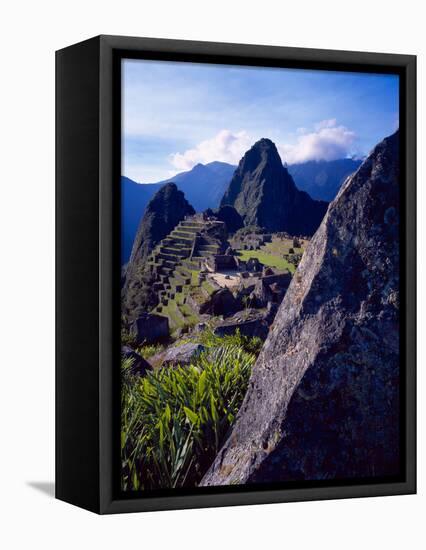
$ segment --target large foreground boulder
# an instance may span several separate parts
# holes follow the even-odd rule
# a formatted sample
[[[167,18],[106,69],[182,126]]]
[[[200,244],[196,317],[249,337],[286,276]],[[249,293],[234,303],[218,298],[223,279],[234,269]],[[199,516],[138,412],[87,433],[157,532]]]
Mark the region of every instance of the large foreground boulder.
[[[321,225],[307,249],[291,283],[252,374],[247,393],[232,432],[202,481],[202,485],[218,485],[303,480],[371,478],[398,474],[400,466],[399,443],[399,132],[379,144],[354,175],[348,179],[331,205]]]

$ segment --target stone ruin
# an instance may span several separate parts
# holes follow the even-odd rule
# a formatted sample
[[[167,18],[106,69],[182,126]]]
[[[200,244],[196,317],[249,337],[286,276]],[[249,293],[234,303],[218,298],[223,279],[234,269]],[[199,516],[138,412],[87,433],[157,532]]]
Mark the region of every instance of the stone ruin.
[[[131,333],[139,345],[147,343],[152,343],[167,337],[169,336],[169,322],[167,317],[148,313],[144,313],[138,317],[138,319],[131,325]]]
[[[150,271],[154,276],[155,281],[153,285],[154,291],[157,292],[161,311],[161,306],[167,306],[170,299],[190,285],[192,280],[192,272],[200,269],[201,260],[222,251],[226,230],[224,223],[216,220],[205,220],[200,216],[195,215],[183,221],[164,239],[156,247],[148,259],[148,266]]]
[[[201,304],[193,303],[193,307],[197,309],[198,313],[208,313],[212,315],[222,315],[224,319],[215,329],[215,333],[219,335],[231,334],[239,329],[241,333],[247,336],[257,336],[261,338],[266,338],[269,327],[292,279],[291,273],[287,271],[283,272],[264,266],[256,257],[243,261],[228,249],[226,255],[214,255],[204,260],[205,272],[199,275],[211,284],[216,284],[216,289],[209,301]],[[221,275],[222,285],[218,284],[218,275]],[[192,296],[188,298],[189,302],[193,300]]]
[[[265,234],[249,233],[251,234],[244,235],[234,239],[233,244],[234,248],[245,250],[258,250],[262,246],[272,241],[272,234]]]
[[[158,298],[158,305],[151,313],[142,315],[133,325],[132,329],[138,342],[149,342],[164,338],[171,332],[180,334],[187,331],[193,326],[212,317],[221,317],[228,322],[227,331],[232,331],[233,316],[237,315],[235,323],[243,330],[242,319],[238,314],[243,310],[253,309],[247,330],[250,334],[252,329],[260,333],[261,338],[265,335],[264,329],[273,319],[274,304],[279,304],[284,296],[291,279],[291,274],[267,268],[256,258],[242,260],[228,244],[226,225],[210,216],[198,214],[181,221],[169,235],[159,243],[148,258],[147,264],[154,280],[152,287]],[[271,235],[254,235],[259,245],[271,241]],[[260,330],[254,329],[260,321],[262,326]]]
[[[238,259],[236,256],[229,254],[219,254],[210,256],[205,260],[204,265],[207,271],[212,272],[216,272],[232,270],[236,270],[238,267]]]

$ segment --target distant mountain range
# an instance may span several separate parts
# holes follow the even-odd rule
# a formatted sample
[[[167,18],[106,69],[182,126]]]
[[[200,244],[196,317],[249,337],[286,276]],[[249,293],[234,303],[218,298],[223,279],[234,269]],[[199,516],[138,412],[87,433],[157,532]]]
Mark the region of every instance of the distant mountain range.
[[[218,206],[223,195],[231,179],[236,167],[227,163],[216,161],[205,165],[201,164],[197,164],[189,171],[178,174],[166,180],[159,182],[160,185],[171,182],[176,183],[179,189],[183,191],[187,199],[196,211],[203,211],[209,208],[214,208]]]
[[[314,199],[321,200],[332,201],[346,178],[357,170],[363,161],[349,158],[345,158],[332,161],[310,161],[298,164],[288,165],[288,171],[292,176],[298,188],[307,192]]]
[[[130,256],[134,239],[143,213],[149,201],[160,188],[166,183],[173,182],[184,192],[186,198],[196,211],[201,211],[218,207],[225,193],[237,167],[227,163],[217,161],[206,164],[198,164],[188,171],[180,173],[168,179],[156,183],[140,184],[122,175],[121,179],[122,191],[122,217],[125,222],[122,227],[122,264],[126,263]],[[287,166],[287,170],[293,178],[298,189],[306,191],[313,199],[331,201],[346,178],[357,169],[361,162],[350,159],[340,159],[333,161],[312,161]]]

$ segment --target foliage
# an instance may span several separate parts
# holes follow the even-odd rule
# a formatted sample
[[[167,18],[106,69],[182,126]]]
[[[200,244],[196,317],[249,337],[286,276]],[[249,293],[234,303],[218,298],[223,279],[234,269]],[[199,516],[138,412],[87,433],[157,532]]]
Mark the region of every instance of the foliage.
[[[123,326],[122,325],[121,334],[121,345],[124,346],[129,346],[134,348],[136,345],[136,340],[134,335],[127,329]]]
[[[257,354],[246,350],[259,348],[257,342],[250,343],[241,336],[220,339],[221,345],[217,347],[217,337],[208,333],[204,338],[207,349],[189,367],[165,368],[149,373],[146,377],[137,379],[131,376],[129,360],[122,360],[122,430],[121,434],[122,490],[140,490],[192,486],[199,482],[213,460],[224,440],[226,434],[233,422],[245,395],[252,366]]]
[[[143,358],[147,360],[153,356],[161,352],[165,349],[164,345],[160,343],[155,343],[157,344],[145,344],[141,346],[139,346],[136,350],[136,352],[140,354]]]
[[[240,348],[248,353],[258,355],[263,344],[263,341],[257,337],[251,338],[243,335],[242,336],[238,328],[236,334],[230,335],[216,336],[212,330],[205,330],[198,336],[196,340],[207,348],[213,348],[223,346]]]
[[[151,311],[158,305],[158,298],[157,294],[153,289],[153,285],[155,281],[153,275],[145,265],[134,270],[128,277],[130,278],[122,292],[122,310],[128,322],[135,320],[142,312]]]

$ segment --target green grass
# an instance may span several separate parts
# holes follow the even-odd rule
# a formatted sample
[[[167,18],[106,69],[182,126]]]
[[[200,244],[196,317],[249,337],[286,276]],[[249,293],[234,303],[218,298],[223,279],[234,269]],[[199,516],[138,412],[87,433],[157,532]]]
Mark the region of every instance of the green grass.
[[[163,344],[146,344],[136,348],[136,352],[140,354],[144,359],[148,360],[153,356],[161,352],[166,348]]]
[[[161,315],[169,317],[170,327],[173,330],[180,328],[185,324],[179,315],[178,311],[178,306],[175,300],[169,300],[167,306],[163,306],[162,310]]]
[[[283,239],[275,238],[269,243],[265,244],[262,248],[263,251],[269,254],[278,255],[282,256],[284,254],[288,254],[291,247],[292,249],[293,247],[295,253],[302,253],[304,249],[300,248],[294,248],[292,239]]]
[[[289,254],[289,249],[293,247],[293,239],[284,239],[274,238],[271,242],[264,245],[258,250],[239,250],[238,254],[243,260],[247,260],[251,258],[257,258],[262,264],[282,270],[288,269],[293,274],[295,270],[295,266],[283,257],[284,254]],[[299,254],[303,253],[303,248],[294,248],[294,253]]]
[[[237,252],[241,259],[245,261],[249,260],[251,258],[257,258],[260,262],[266,266],[273,267],[282,270],[286,269],[293,273],[295,270],[295,266],[290,263],[284,258],[279,256],[264,252],[263,250],[241,250]]]
[[[190,294],[192,299],[199,305],[200,305],[206,302],[206,298],[204,294],[201,292],[201,288],[199,287],[194,287],[193,289],[192,287]]]
[[[247,339],[243,341],[241,336],[222,339],[206,333],[207,349],[188,368],[164,368],[150,373],[142,379],[133,377],[130,373],[131,361],[123,359],[122,366],[121,439],[121,461],[122,467],[121,486],[123,490],[142,490],[196,486],[200,481],[217,454],[240,407],[246,391],[251,370],[256,358],[257,343],[250,347]]]
[[[235,334],[231,335],[219,336],[215,335],[212,330],[207,329],[196,336],[195,341],[202,344],[205,347],[210,349],[223,346],[235,346],[242,349],[248,353],[252,353],[256,355],[260,352],[263,342],[261,339],[256,337],[252,338],[243,335],[242,336],[238,328]]]
[[[191,274],[191,285],[194,286],[198,286],[198,280],[199,270],[197,270],[189,269],[189,270]]]
[[[203,281],[201,286],[207,291],[209,295],[212,295],[215,291],[216,290],[212,284],[211,284],[207,281]]]
[[[180,310],[183,314],[185,316],[185,320],[187,324],[192,326],[198,323],[199,322],[199,318],[188,304],[183,304],[179,306]]]
[[[183,302],[184,297],[184,293],[182,292],[177,293],[176,291],[174,301],[175,299],[176,304],[181,305]]]
[[[169,299],[168,305],[163,307],[161,314],[168,317],[171,331],[173,332],[177,329],[187,326],[191,327],[198,323],[199,319],[189,305],[183,303],[184,296],[185,292],[176,294],[174,299]],[[179,312],[184,316],[183,320]]]

